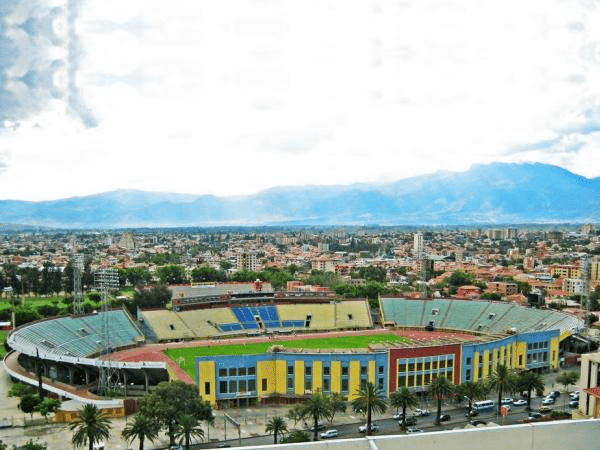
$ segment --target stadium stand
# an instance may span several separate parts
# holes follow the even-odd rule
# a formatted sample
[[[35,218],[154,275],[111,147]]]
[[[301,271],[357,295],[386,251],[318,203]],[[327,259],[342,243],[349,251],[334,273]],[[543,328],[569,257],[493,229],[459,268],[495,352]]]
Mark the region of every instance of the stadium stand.
[[[370,328],[373,326],[367,302],[359,301],[352,302],[351,300],[346,302],[341,302],[335,305],[335,326],[337,329],[350,328]]]
[[[420,300],[393,298],[382,298],[380,302],[384,323],[393,323],[398,326],[427,326],[432,319],[438,328],[478,331],[489,333],[501,333],[513,328],[520,332],[559,329],[561,333],[566,332],[573,333],[582,327],[581,320],[563,313],[548,309],[541,309],[531,308],[512,303],[484,301],[456,300],[452,299]]]
[[[39,347],[54,354],[78,357],[84,357],[98,353],[104,313],[82,316],[72,316],[53,319],[30,324],[14,331],[9,337],[9,344],[14,344],[18,347],[27,346]],[[111,347],[120,348],[135,345],[142,334],[124,311],[119,310],[106,312],[110,315],[108,322],[110,327],[108,333]]]

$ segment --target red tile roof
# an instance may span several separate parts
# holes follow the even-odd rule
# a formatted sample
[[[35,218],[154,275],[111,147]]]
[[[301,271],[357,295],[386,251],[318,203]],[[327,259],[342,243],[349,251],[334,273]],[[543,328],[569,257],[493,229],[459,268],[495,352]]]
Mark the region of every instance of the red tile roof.
[[[584,392],[595,397],[600,398],[600,386],[599,386],[591,388],[585,389],[584,388]]]

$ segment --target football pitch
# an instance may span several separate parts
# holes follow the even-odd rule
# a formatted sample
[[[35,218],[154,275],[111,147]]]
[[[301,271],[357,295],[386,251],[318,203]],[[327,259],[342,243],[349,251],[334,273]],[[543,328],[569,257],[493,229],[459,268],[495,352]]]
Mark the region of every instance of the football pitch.
[[[287,348],[318,349],[357,349],[362,348],[366,349],[369,344],[376,343],[406,343],[409,339],[393,334],[376,334],[368,335],[347,336],[328,338],[312,338],[289,340],[273,340],[262,342],[245,343],[241,341],[237,344],[216,345],[184,348],[173,348],[165,350],[165,354],[175,361],[184,362],[180,365],[191,377],[195,378],[194,367],[194,357],[201,356],[241,355],[265,353],[272,345],[283,346]]]

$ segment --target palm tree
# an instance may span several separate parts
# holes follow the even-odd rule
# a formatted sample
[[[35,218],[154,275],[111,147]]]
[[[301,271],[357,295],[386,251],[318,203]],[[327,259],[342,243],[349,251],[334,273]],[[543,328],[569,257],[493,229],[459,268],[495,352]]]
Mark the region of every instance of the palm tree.
[[[361,389],[357,391],[356,397],[352,402],[352,407],[355,412],[365,413],[367,417],[366,430],[366,435],[370,434],[371,426],[372,413],[382,413],[386,411],[387,405],[382,393],[373,383],[367,382],[364,390]]]
[[[158,432],[159,426],[157,422],[146,416],[141,414],[136,414],[133,419],[133,421],[126,425],[122,432],[122,436],[132,443],[136,437],[139,441],[139,450],[144,450],[144,440],[147,439],[152,443],[158,436]]]
[[[468,402],[468,411],[469,415],[471,414],[473,401],[484,397],[484,392],[485,390],[483,384],[471,381],[468,381],[460,385],[456,386],[456,394],[461,401],[464,398],[466,398]]]
[[[77,420],[69,426],[74,433],[72,439],[72,443],[78,447],[83,447],[87,445],[89,450],[93,450],[93,445],[107,439],[110,435],[111,426],[110,421],[94,404],[86,404],[79,412],[79,416]]]
[[[266,425],[265,432],[273,433],[274,437],[274,444],[277,444],[277,435],[283,435],[284,432],[287,431],[287,426],[285,421],[281,416],[272,417]]]
[[[302,415],[301,413],[302,407],[303,406],[298,404],[288,411],[287,416],[289,419],[294,421],[294,427],[295,427],[298,421],[302,419]]]
[[[413,408],[418,405],[418,399],[415,393],[409,391],[409,390],[406,386],[402,386],[401,389],[394,392],[390,395],[390,401],[389,399],[390,406],[397,409],[402,408],[402,420],[401,424],[403,430],[407,429],[406,428],[405,419],[406,421],[406,408]]]
[[[442,404],[442,400],[449,397],[453,394],[454,390],[454,385],[444,376],[439,376],[433,380],[429,387],[431,393],[433,398],[437,401],[437,411],[435,421],[435,425],[440,425],[441,408]]]
[[[532,371],[528,371],[520,374],[517,379],[517,385],[520,390],[527,390],[527,410],[531,410],[531,397],[532,391],[543,392],[545,385],[543,379],[540,374]]]
[[[175,439],[185,439],[186,450],[189,450],[192,438],[204,439],[204,430],[200,427],[200,423],[197,418],[192,415],[188,414],[184,414],[177,417],[177,423],[175,431]]]
[[[301,414],[302,418],[309,417],[313,419],[314,430],[313,440],[318,441],[318,430],[319,420],[329,417],[330,413],[330,403],[326,397],[320,391],[312,394],[310,398],[306,399],[301,410]]]
[[[498,415],[501,415],[501,410],[502,406],[501,402],[503,393],[508,392],[512,390],[516,387],[516,379],[514,373],[505,365],[498,365],[495,369],[491,375],[489,380],[490,386],[498,391]]]
[[[340,412],[345,413],[347,409],[347,399],[342,394],[338,393],[332,393],[328,398],[330,409],[330,413],[328,419],[329,422],[332,423],[336,413]]]

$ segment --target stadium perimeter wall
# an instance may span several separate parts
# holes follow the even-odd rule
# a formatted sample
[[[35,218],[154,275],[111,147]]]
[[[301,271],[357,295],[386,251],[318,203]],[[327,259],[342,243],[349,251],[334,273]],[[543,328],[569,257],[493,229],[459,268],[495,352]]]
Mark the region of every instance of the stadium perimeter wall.
[[[597,449],[600,437],[600,420],[584,420],[576,421],[571,420],[488,428],[478,428],[427,433],[420,434],[387,436],[340,440],[260,446],[264,449],[295,450],[302,448],[320,450],[480,450],[564,450],[568,449],[579,450]]]

